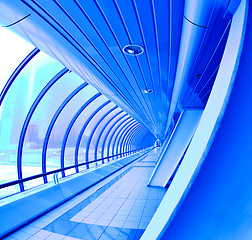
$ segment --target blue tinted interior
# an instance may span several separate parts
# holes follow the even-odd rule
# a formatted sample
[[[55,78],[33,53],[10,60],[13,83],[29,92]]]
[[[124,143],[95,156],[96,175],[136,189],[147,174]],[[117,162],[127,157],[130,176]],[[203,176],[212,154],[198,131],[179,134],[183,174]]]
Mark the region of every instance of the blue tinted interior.
[[[11,49],[14,41],[25,46],[11,55],[10,50],[6,52],[10,60],[14,59],[8,71],[2,75],[2,95],[0,130],[0,150],[1,154],[0,163],[2,169],[1,184],[25,178],[81,163],[120,154],[124,150],[121,145],[115,142],[117,134],[123,134],[121,129],[128,126],[124,125],[129,121],[135,121],[127,115],[115,104],[99,93],[96,89],[84,82],[81,78],[41,51],[29,56],[34,47],[9,31],[4,30],[1,36],[5,39],[12,39],[7,46]],[[1,191],[1,198],[51,181],[54,175],[49,175],[6,188]],[[70,169],[64,172],[63,177],[109,161],[108,159],[99,162]],[[21,70],[17,73],[7,91],[3,94],[4,85],[7,86],[8,80],[19,66],[22,66]],[[118,116],[127,116],[127,122],[121,121],[114,123]],[[153,144],[151,138],[149,146]],[[140,148],[140,144],[133,149]]]
[[[54,210],[65,203],[79,202],[45,226],[39,229],[41,239],[67,238],[84,239],[115,239],[119,240],[186,239],[200,240],[209,239],[251,239],[251,178],[250,167],[251,147],[250,78],[252,17],[250,0],[153,0],[149,1],[135,0],[88,0],[84,1],[0,0],[0,220],[0,239],[19,229],[22,235],[11,235],[10,239],[29,239],[23,226],[49,212],[55,214]],[[40,221],[49,221],[47,216]],[[80,195],[86,199],[79,200]]]

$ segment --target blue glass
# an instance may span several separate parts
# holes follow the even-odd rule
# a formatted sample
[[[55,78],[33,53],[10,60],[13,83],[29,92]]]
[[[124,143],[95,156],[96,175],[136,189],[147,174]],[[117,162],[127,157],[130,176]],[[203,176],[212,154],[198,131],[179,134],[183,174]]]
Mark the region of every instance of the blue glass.
[[[129,129],[126,135],[124,142],[125,147],[124,150],[125,152],[129,152],[131,149],[130,145],[129,144],[129,140],[131,137],[133,133],[138,126],[138,123],[136,123],[132,125]]]
[[[27,114],[34,101],[45,85],[54,76],[62,69],[62,65],[57,62],[43,53],[41,52],[31,59],[31,60],[19,74],[8,91],[3,102],[1,107],[0,136],[0,148],[2,153],[8,161],[9,169],[10,172],[17,167],[17,148],[22,127]],[[36,165],[36,144],[37,138],[33,135],[37,132],[34,130],[36,132],[29,132],[27,136],[29,139],[24,147],[23,156],[24,161],[23,172],[24,175],[30,175],[30,173],[35,174],[41,172],[41,166]],[[12,175],[12,179],[6,179],[3,175],[4,181],[8,181],[17,179],[17,176]]]
[[[0,72],[0,92],[1,92],[5,84],[11,75],[18,66],[22,61],[34,48],[35,47],[20,37],[8,30],[2,27],[0,29],[0,37],[1,41],[0,48],[1,55],[0,60],[1,71]]]
[[[97,137],[96,136],[96,140],[97,138],[96,143],[94,157],[96,159],[100,159],[102,158],[102,154],[103,148],[102,150],[102,145],[101,143],[105,142],[100,140],[105,137],[104,136],[106,136],[106,132],[110,129],[109,125],[111,125],[114,119],[118,116],[123,113],[123,110],[117,109],[114,114],[114,115],[111,116],[106,124],[101,128]],[[104,163],[104,160],[102,160],[102,163]],[[101,137],[103,136],[103,138]]]
[[[112,143],[114,139],[115,135],[117,131],[120,126],[125,124],[125,122],[129,121],[131,117],[129,116],[125,118],[114,125],[109,134],[107,138],[108,140],[107,146],[107,150],[108,156],[113,156],[114,154],[114,150],[113,146],[114,147]]]
[[[37,108],[37,107],[44,96],[50,89],[62,76],[68,72],[68,68],[64,68],[51,79],[42,90],[37,97],[33,103],[25,119],[21,132],[18,146],[17,161],[18,171],[18,175],[19,179],[23,179],[22,168],[22,159],[23,153],[24,139],[26,136],[27,130],[34,112]],[[33,125],[31,123],[31,132],[29,137],[27,136],[28,140],[28,144],[30,144],[30,142],[31,138],[36,143],[37,143],[39,139],[39,135],[36,130],[36,126],[38,126],[41,119],[39,119],[38,123]],[[20,183],[20,187],[22,191],[24,190],[23,183]],[[39,162],[36,156],[31,157],[34,158],[36,162]],[[40,146],[35,145],[38,150]],[[43,111],[43,114],[40,113],[40,115],[45,115]],[[30,181],[29,184],[31,183]]]
[[[5,81],[8,79],[5,79],[1,82],[6,84],[4,86],[0,93],[0,105],[1,105],[6,95],[9,90],[9,89],[13,83],[16,79],[19,74],[26,66],[36,54],[37,54],[41,51],[37,48],[35,48],[28,54],[18,66],[13,73],[12,73],[7,82]],[[0,111],[0,116],[1,114],[1,109]]]
[[[57,157],[55,162],[54,148],[52,148],[48,149],[48,141],[49,141],[52,130],[56,122],[62,111],[65,107],[73,98],[76,94],[77,94],[84,88],[88,85],[87,83],[83,83],[80,85],[69,94],[68,96],[60,105],[52,118],[46,133],[44,143],[43,141],[42,161],[42,169],[43,173],[45,173],[47,169],[52,170],[55,168],[57,168],[60,166],[60,162],[57,162]],[[44,181],[46,184],[47,180],[47,176],[44,176]],[[71,81],[67,81],[68,84]],[[54,139],[57,141],[59,140]],[[76,81],[72,82],[75,83],[75,82]],[[75,78],[70,78],[73,79]],[[57,165],[58,163],[58,167]]]
[[[79,154],[78,156],[80,144],[82,144],[82,147],[86,149],[85,150],[84,160],[81,161],[84,162],[89,162],[87,150],[87,143],[88,137],[90,134],[87,128],[89,127],[93,128],[92,124],[91,124],[95,117],[97,118],[97,114],[99,114],[99,113],[104,115],[105,114],[99,111],[104,111],[104,107],[108,107],[106,106],[112,101],[108,100],[102,104],[96,109],[92,112],[80,131],[76,145],[75,154],[75,164],[77,165],[79,162]],[[86,165],[86,167],[88,170],[90,166],[95,164]],[[76,168],[77,170],[79,169],[77,168]],[[91,128],[90,130],[92,131]],[[106,109],[105,110],[106,112]],[[99,118],[98,119],[99,121]]]
[[[126,131],[128,126],[135,120],[133,119],[130,121],[121,128],[120,132],[121,133],[117,135],[117,139],[115,139],[114,144],[115,144],[116,154],[118,154],[122,152],[121,141],[121,140],[123,137]]]
[[[122,145],[122,152],[127,152],[126,141],[128,139],[129,131],[130,133],[136,124],[134,121],[133,123],[132,123],[127,127],[123,137],[121,145]]]
[[[115,126],[126,117],[129,115],[127,114],[123,114],[125,115],[120,116],[111,126],[104,137],[102,145],[102,158],[110,156],[109,155],[109,144],[110,138],[111,137],[108,137],[112,135],[114,130],[115,130]]]
[[[85,124],[86,120],[84,122],[83,119],[82,114],[85,118],[89,118],[89,114],[83,114],[88,107],[93,106],[93,102],[99,98],[100,96],[101,98],[101,93],[97,93],[89,99],[80,107],[71,120],[65,132],[61,148],[61,156],[60,154],[61,162],[61,168],[62,168],[66,167],[66,163],[67,164],[71,166],[75,164],[76,162],[76,157],[74,158],[72,157],[76,156],[76,146],[71,148],[69,148],[75,152],[74,156],[71,151],[71,159],[67,159],[68,155],[66,155],[66,148],[67,142],[69,142],[69,144],[72,144],[71,139],[68,141],[70,134],[71,132],[74,133],[73,129],[76,124],[76,122],[82,120]],[[78,142],[78,137],[82,127],[83,127],[83,124],[78,126],[81,127],[75,135],[78,135],[76,143]],[[74,169],[70,169],[67,174],[71,174],[74,173]],[[63,170],[62,174],[63,178],[65,176],[65,172]],[[78,168],[76,166],[76,172],[78,172]],[[99,101],[96,101],[96,104],[99,103]]]
[[[22,158],[22,142],[25,136],[25,146],[30,144],[31,135],[33,138],[33,140],[36,147],[36,151],[33,155],[33,158],[36,159],[36,166],[39,166],[40,172],[38,173],[42,173],[42,154],[43,144],[45,137],[45,133],[48,127],[50,120],[55,112],[58,106],[65,98],[65,94],[69,94],[70,91],[78,85],[81,81],[74,78],[74,76],[71,77],[71,73],[69,73],[68,69],[65,68],[57,74],[45,87],[36,99],[33,104],[26,118],[25,123],[23,127],[20,139],[18,151],[18,164]],[[36,185],[37,179],[32,182],[28,182],[24,184],[30,187]],[[31,173],[27,176],[22,177],[27,177],[33,175],[35,175]],[[49,101],[55,104],[48,105]],[[69,79],[71,79],[72,83],[71,82]],[[35,163],[32,164],[35,166]],[[29,124],[29,126],[26,125]],[[24,129],[27,128],[27,130]]]
[[[66,106],[61,106],[61,108],[57,114],[58,115],[56,120],[52,127],[50,135],[48,140],[47,147],[47,156],[46,154],[47,161],[51,167],[56,169],[61,167],[61,149],[64,137],[68,127],[74,116],[85,102],[86,102],[94,95],[99,92],[89,85],[83,88],[75,94],[69,99],[69,95],[65,95],[65,100],[61,104]],[[77,134],[79,131],[79,126],[75,123],[68,135],[65,148],[64,150],[65,154],[63,157],[65,161],[64,165],[69,166],[74,164],[74,151],[75,145],[77,138]],[[75,77],[68,78],[69,84],[73,84],[74,81],[79,85],[83,83],[83,80],[78,77],[74,74],[72,75]],[[81,121],[80,126],[84,125]],[[65,102],[68,97],[69,101]],[[73,87],[76,87],[75,83]],[[71,91],[73,89],[70,87]]]
[[[98,136],[101,130],[106,125],[108,121],[107,116],[108,116],[119,107],[117,106],[113,106],[116,104],[111,103],[110,105],[110,109],[102,116],[93,128],[91,133],[88,139],[86,147],[86,159],[88,159],[88,161],[96,160],[97,159],[95,155],[98,138]],[[101,162],[97,162],[96,165],[102,164],[102,160]],[[98,129],[100,126],[100,131]]]
[[[142,126],[140,125],[138,125],[132,133],[128,140],[129,151],[131,151],[137,149],[137,147],[133,142],[135,139],[135,135],[139,134],[140,130]]]
[[[110,146],[112,147],[112,152],[111,154],[112,156],[116,154],[116,150],[115,145],[117,139],[120,135],[121,130],[124,126],[128,124],[128,122],[132,120],[132,118],[127,118],[129,119],[125,119],[122,123],[121,121],[120,126],[118,126],[116,130],[113,132],[113,136],[111,136]]]

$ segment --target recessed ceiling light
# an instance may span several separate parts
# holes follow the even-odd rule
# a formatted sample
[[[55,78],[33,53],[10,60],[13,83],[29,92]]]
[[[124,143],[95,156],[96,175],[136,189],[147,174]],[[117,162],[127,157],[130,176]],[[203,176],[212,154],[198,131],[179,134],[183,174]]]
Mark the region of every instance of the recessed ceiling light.
[[[143,47],[142,47],[138,45],[130,44],[132,45],[128,45],[123,48],[123,52],[126,54],[134,56],[138,55],[142,53],[143,53],[144,50]]]
[[[142,93],[152,93],[154,91],[151,89],[144,89],[143,88]]]

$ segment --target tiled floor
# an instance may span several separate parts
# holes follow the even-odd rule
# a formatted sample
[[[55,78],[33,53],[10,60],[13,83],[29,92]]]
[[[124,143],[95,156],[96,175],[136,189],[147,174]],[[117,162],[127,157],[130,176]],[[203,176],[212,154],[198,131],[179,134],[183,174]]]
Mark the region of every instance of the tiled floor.
[[[153,170],[157,155],[153,150],[147,157],[135,163],[125,170],[117,173],[117,176],[110,177],[106,183],[103,182],[83,193],[23,228],[5,239],[10,239],[23,240],[27,239],[32,240],[51,239],[55,240],[60,239],[68,240],[73,239],[111,240],[116,239],[120,240],[131,239],[140,239],[140,238],[147,226],[160,203],[165,193],[166,189],[147,187],[148,180]]]

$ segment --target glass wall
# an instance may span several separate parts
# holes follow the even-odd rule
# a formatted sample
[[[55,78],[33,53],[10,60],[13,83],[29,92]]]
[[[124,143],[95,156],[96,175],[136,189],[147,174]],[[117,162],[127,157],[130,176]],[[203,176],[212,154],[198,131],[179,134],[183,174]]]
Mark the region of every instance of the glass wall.
[[[87,171],[112,160],[111,155],[120,155],[126,149],[141,149],[141,141],[135,141],[133,146],[129,148],[128,133],[132,123],[137,123],[135,120],[94,88],[68,69],[27,42],[5,29],[0,30],[1,44],[0,101],[0,198],[53,181],[54,174],[58,174],[60,178],[82,171]],[[91,164],[87,163],[98,159],[103,159]],[[30,177],[30,181],[22,181]]]

